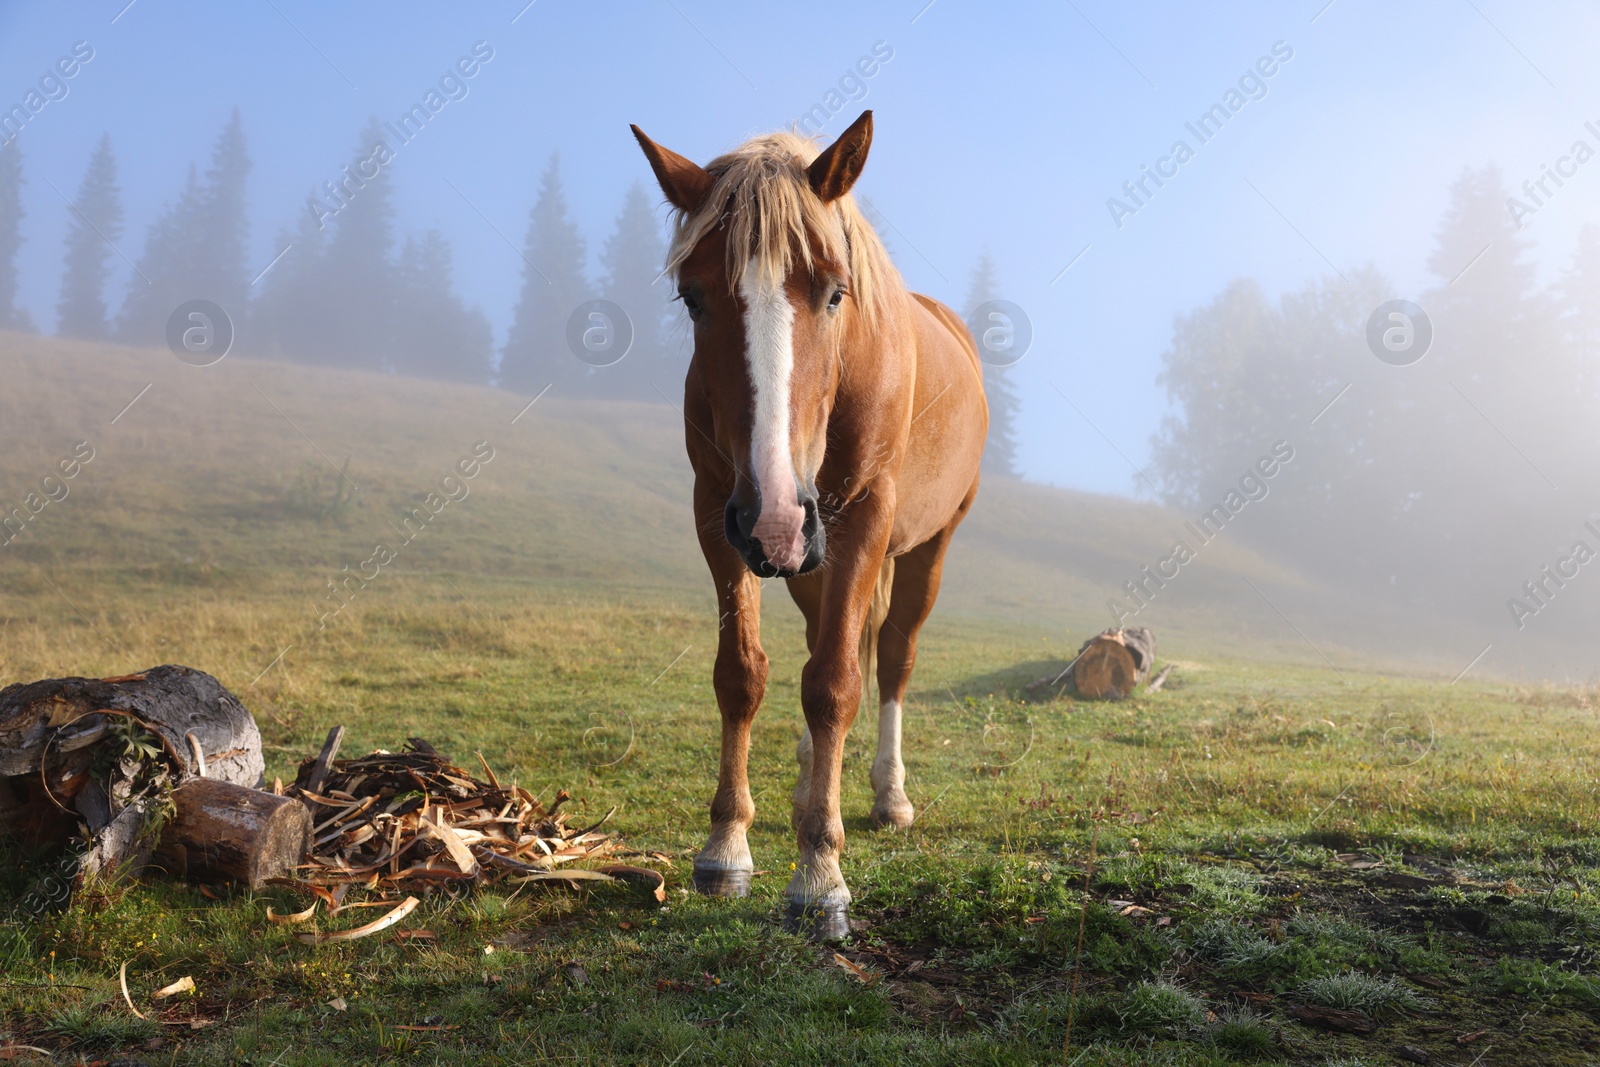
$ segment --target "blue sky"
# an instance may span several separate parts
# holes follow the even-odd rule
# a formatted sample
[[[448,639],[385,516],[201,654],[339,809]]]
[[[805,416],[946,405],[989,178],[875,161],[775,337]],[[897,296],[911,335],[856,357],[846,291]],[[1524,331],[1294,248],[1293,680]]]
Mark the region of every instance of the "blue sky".
[[[242,0],[225,5],[146,0],[44,5],[2,0],[0,13],[0,104],[15,103],[80,40],[95,54],[21,133],[26,172],[22,302],[46,329],[52,323],[68,209],[50,185],[71,196],[100,133],[112,135],[129,220],[119,250],[136,260],[147,227],[238,105],[255,163],[250,192],[253,258],[265,268],[312,187],[339,173],[367,117],[397,118],[480,40],[495,56],[399,156],[393,168],[402,233],[439,227],[455,246],[458,288],[486,311],[502,340],[523,269],[517,251],[541,169],[559,149],[575,212],[596,252],[630,183],[649,174],[626,126],[636,121],[656,140],[702,162],[754,132],[786,125],[820,102],[878,41],[894,53],[823,131],[837,134],[863,106],[875,109],[877,137],[860,189],[892,225],[886,237],[912,286],[959,305],[974,261],[985,247],[996,257],[1004,293],[1032,317],[1035,345],[1016,370],[1023,401],[1021,461],[1030,478],[1128,495],[1166,406],[1155,379],[1174,319],[1243,274],[1279,292],[1337,268],[1373,263],[1408,297],[1432,283],[1424,267],[1449,186],[1464,166],[1498,162],[1513,186],[1555,161],[1600,113],[1600,80],[1590,54],[1600,15],[1577,4],[1458,0],[1119,5],[1091,0],[1045,5],[916,0],[831,7],[666,0],[582,5],[549,0],[443,5]],[[1600,220],[1600,160],[1571,180],[1526,230],[1548,279],[1564,260],[1580,223]],[[1185,129],[1279,43],[1294,53],[1203,146]],[[1195,154],[1119,228],[1106,204],[1183,137]],[[133,272],[118,260],[119,286]]]

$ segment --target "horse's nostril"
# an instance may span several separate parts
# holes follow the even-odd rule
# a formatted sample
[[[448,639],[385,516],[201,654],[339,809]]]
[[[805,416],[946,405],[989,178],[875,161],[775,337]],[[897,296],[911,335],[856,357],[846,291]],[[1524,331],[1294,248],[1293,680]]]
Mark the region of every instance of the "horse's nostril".
[[[736,541],[735,537],[746,540],[752,539],[755,525],[759,517],[759,507],[740,507],[735,499],[730,499],[725,508],[725,525],[730,541]]]

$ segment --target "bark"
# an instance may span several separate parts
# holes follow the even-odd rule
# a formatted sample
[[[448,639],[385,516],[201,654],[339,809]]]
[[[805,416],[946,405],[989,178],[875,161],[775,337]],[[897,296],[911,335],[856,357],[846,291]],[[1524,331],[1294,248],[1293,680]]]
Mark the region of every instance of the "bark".
[[[177,810],[161,835],[153,860],[173,876],[197,881],[234,880],[257,890],[269,878],[295,877],[309,846],[312,828],[311,816],[306,806],[296,799],[217,780],[195,778],[176,788],[171,795]]]

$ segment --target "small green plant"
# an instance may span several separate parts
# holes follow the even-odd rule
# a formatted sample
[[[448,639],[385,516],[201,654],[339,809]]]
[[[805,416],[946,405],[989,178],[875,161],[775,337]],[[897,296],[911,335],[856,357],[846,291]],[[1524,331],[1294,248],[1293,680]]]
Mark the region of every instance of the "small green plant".
[[[1168,982],[1140,982],[1132,988],[1117,1011],[1124,1028],[1158,1034],[1173,1034],[1198,1028],[1205,1023],[1207,1013],[1203,1003],[1197,996]]]
[[[1274,1032],[1263,1017],[1254,1012],[1245,1009],[1223,1012],[1207,1031],[1208,1040],[1215,1046],[1235,1055],[1246,1056],[1265,1055],[1275,1047]]]
[[[1207,864],[1192,866],[1194,890],[1191,901],[1194,905],[1216,913],[1240,916],[1254,914],[1263,906],[1264,899],[1258,891],[1263,877],[1254,869],[1236,865]]]
[[[285,490],[286,503],[293,512],[322,521],[341,520],[353,507],[364,506],[363,493],[349,476],[350,460],[347,456],[336,477],[331,477],[325,467],[309,461],[303,463],[293,484]]]
[[[68,1008],[52,1016],[44,1029],[52,1035],[66,1042],[73,1050],[90,1051],[111,1049],[129,1046],[159,1033],[159,1028],[153,1023],[106,1010],[106,1006],[80,1006]]]
[[[109,742],[107,752],[114,758],[131,758],[139,760],[157,759],[162,753],[160,739],[132,717],[113,716],[108,726]]]
[[[112,802],[111,812],[115,814],[141,798],[146,800],[146,814],[138,835],[142,838],[157,837],[176,811],[170,796],[173,776],[161,738],[132,716],[108,715],[107,737],[98,746],[90,771]]]
[[[1371,1016],[1390,1012],[1412,1010],[1423,1006],[1423,999],[1392,976],[1374,976],[1354,971],[1312,979],[1302,984],[1296,992],[1300,998],[1310,1003],[1341,1010],[1362,1012]]]
[[[1250,968],[1266,963],[1281,953],[1283,947],[1269,939],[1248,924],[1228,919],[1217,918],[1202,921],[1189,934],[1190,947],[1195,955],[1217,966],[1225,968]]]
[[[1497,979],[1501,989],[1518,995],[1544,1000],[1565,996],[1591,1008],[1600,1006],[1600,980],[1537,961],[1502,958],[1499,962]]]
[[[1400,951],[1409,944],[1406,938],[1378,928],[1372,927],[1330,912],[1300,911],[1288,922],[1288,932],[1295,937],[1354,950],[1370,950],[1393,953]]]

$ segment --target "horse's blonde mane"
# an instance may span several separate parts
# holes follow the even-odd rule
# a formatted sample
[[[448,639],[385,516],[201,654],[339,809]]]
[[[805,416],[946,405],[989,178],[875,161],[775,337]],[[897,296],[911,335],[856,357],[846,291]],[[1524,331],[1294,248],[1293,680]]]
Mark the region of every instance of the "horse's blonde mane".
[[[761,280],[780,284],[793,267],[797,252],[807,269],[813,269],[814,251],[848,266],[850,295],[870,323],[876,322],[891,301],[904,293],[903,284],[880,239],[849,193],[825,205],[811,189],[806,170],[820,153],[815,141],[792,132],[777,132],[756,137],[710,162],[706,168],[716,182],[702,205],[694,212],[677,211],[666,267],[674,276],[699,242],[718,226],[727,225],[727,274],[734,289],[752,260]]]

